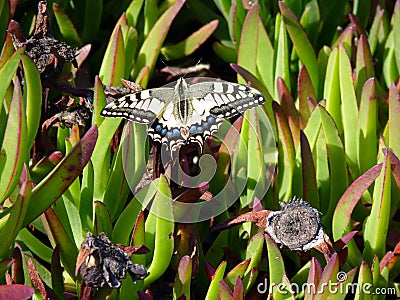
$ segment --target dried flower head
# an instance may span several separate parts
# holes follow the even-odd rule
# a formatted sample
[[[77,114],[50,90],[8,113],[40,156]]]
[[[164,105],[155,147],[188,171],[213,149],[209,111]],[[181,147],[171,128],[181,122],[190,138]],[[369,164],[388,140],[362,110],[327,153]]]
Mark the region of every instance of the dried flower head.
[[[86,287],[99,288],[106,284],[112,288],[119,288],[121,285],[121,280],[126,277],[126,272],[129,273],[134,281],[143,279],[148,276],[148,273],[144,266],[132,263],[127,253],[123,250],[110,242],[110,241],[104,233],[101,233],[99,237],[95,236],[88,232],[82,245],[77,260],[76,271],[79,271],[82,277],[82,280]]]
[[[305,251],[310,249],[321,243],[323,243],[325,234],[322,228],[319,211],[311,207],[308,202],[302,200],[294,197],[289,203],[281,203],[284,210],[271,212],[266,219],[266,230],[276,243],[280,244],[287,247],[292,250],[298,250]]]
[[[25,52],[34,62],[42,76],[43,77],[50,77],[55,75],[61,73],[65,62],[72,62],[76,68],[77,66],[76,58],[77,54],[77,49],[74,49],[64,42],[59,41],[54,38],[51,33],[50,18],[47,8],[47,3],[44,1],[40,1],[38,5],[38,12],[36,20],[34,35],[29,39],[25,41],[20,39],[24,36],[20,33],[9,30],[13,40],[13,43],[15,50],[25,46]]]

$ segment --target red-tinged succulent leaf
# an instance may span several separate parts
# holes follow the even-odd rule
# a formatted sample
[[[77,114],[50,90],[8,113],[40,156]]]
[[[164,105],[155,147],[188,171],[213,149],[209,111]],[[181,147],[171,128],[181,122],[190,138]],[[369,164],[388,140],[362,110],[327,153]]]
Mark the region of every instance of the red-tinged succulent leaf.
[[[354,25],[356,32],[358,36],[365,35],[366,35],[365,29],[364,29],[360,23],[360,21],[357,16],[352,13],[348,13],[348,15],[350,22]]]
[[[242,278],[244,275],[251,261],[251,258],[249,258],[235,266],[226,276],[225,279],[226,283],[232,288],[233,288],[238,277]]]
[[[277,245],[276,244],[268,234],[265,234],[265,238],[267,246],[268,251],[268,261],[270,273],[270,277],[269,282],[270,286],[276,284],[276,285],[281,283],[283,277],[286,273],[282,255]]]
[[[20,48],[9,58],[4,63],[0,69],[0,82],[2,83],[0,86],[0,99],[4,99],[5,96],[8,88],[13,77],[18,67],[21,55],[24,51],[24,48]],[[0,109],[2,108],[3,104],[4,101],[0,101]]]
[[[208,190],[208,183],[206,182],[202,182],[204,183],[200,183],[198,187],[181,189],[174,190],[174,194],[178,194],[175,196],[173,195],[174,199],[174,201],[177,201],[187,203],[193,203],[197,202],[202,195]]]
[[[161,50],[162,55],[168,60],[173,60],[181,58],[190,55],[200,47],[214,32],[218,26],[219,20],[213,20],[202,27],[184,40],[176,44],[169,46],[164,46]]]
[[[399,94],[393,82],[389,89],[389,95],[388,99],[389,107],[389,118],[388,122],[389,126],[389,147],[397,157],[400,157],[400,146],[398,142],[400,139],[400,113],[399,115],[400,107],[400,99]],[[400,3],[398,6],[400,7]]]
[[[94,230],[96,234],[97,235],[98,235],[103,232],[108,236],[111,236],[112,230],[113,229],[112,224],[112,220],[110,214],[110,213],[106,204],[100,201],[95,201],[94,204],[95,219],[94,222]]]
[[[385,255],[380,262],[380,273],[386,266],[389,270],[390,271],[393,267],[396,262],[397,262],[400,257],[400,242],[398,242],[395,247],[393,251],[388,251]]]
[[[29,154],[27,148],[28,147],[25,108],[25,104],[21,92],[20,80],[16,79],[14,85],[14,89],[13,96],[10,107],[2,145],[0,153],[0,173],[1,177],[0,186],[0,203],[3,203],[6,198],[11,194],[18,183],[21,172],[27,155]],[[1,79],[1,73],[0,76],[0,83]],[[0,101],[2,103],[5,101]]]
[[[208,300],[214,299],[218,299],[219,292],[220,286],[219,284],[221,280],[222,281],[227,264],[227,262],[226,261],[222,261],[216,270],[212,277],[212,278],[207,294],[205,299]]]
[[[30,299],[34,293],[36,291],[31,287],[20,284],[13,284],[11,285],[0,285],[0,294],[2,299],[13,300],[19,300]]]
[[[105,53],[102,65],[99,72],[99,76],[104,84],[113,86],[117,86],[121,84],[120,78],[124,78],[125,66],[125,53],[123,37],[122,33],[121,26],[116,26],[114,31],[111,37]]]
[[[12,265],[15,261],[15,259],[4,259],[0,261],[0,270],[1,274],[5,274],[6,272]]]
[[[354,181],[348,188],[342,196],[337,205],[334,213],[333,220],[332,224],[333,224],[332,230],[334,239],[337,240],[341,238],[345,234],[349,231],[349,226],[351,218],[351,215],[355,207],[362,195],[375,180],[379,175],[382,168],[382,164],[378,164],[370,169]]]
[[[141,69],[146,66],[149,67],[149,73],[152,73],[160,50],[163,43],[174,19],[183,6],[186,0],[178,0],[160,17],[154,25],[151,30],[148,34],[139,51],[136,62],[135,62],[133,78],[137,77]],[[148,78],[147,76],[145,80],[141,80],[140,83],[144,88],[147,86]]]
[[[348,243],[358,232],[359,231],[353,231],[349,233],[343,236],[343,237],[336,241],[335,242],[333,246],[336,251],[338,252],[345,247]]]
[[[159,179],[159,183],[157,187],[157,191],[152,206],[153,213],[151,215],[156,218],[154,232],[154,254],[150,265],[148,268],[149,276],[144,279],[144,287],[152,283],[159,278],[165,272],[169,265],[173,254],[174,246],[174,241],[173,237],[174,229],[174,222],[172,221],[171,210],[169,206],[171,202],[171,191],[166,178],[163,174]],[[147,235],[146,233],[146,245],[147,243]],[[162,214],[165,218],[160,217]],[[150,215],[147,220],[149,222]]]
[[[394,8],[393,17],[392,22],[393,20],[393,31],[392,29],[393,35],[393,39],[394,45],[399,45],[400,41],[400,29],[399,31],[400,25],[400,2],[398,1],[397,0]],[[395,46],[394,48],[397,70],[400,70],[400,51],[399,47]]]
[[[281,108],[278,103],[274,101],[272,105],[274,111],[277,124],[278,132],[278,150],[280,154],[278,157],[278,168],[281,172],[278,172],[279,199],[282,201],[287,202],[292,195],[291,187],[292,185],[292,176],[293,170],[295,166],[295,148],[292,135],[289,126],[287,119]]]
[[[358,137],[357,144],[357,159],[360,173],[363,173],[377,163],[377,147],[371,147],[371,145],[378,145],[377,131],[378,123],[377,108],[378,110],[375,87],[375,78],[370,78],[365,83],[362,88],[360,101],[360,105],[357,126]]]
[[[311,204],[313,208],[319,209],[319,197],[317,184],[316,177],[316,172],[313,158],[310,146],[307,138],[303,131],[300,131],[300,141],[302,168],[302,180],[303,184],[302,189],[303,199]]]
[[[356,144],[354,141],[357,137],[357,128],[354,123],[358,116],[358,106],[353,83],[351,63],[350,62],[349,57],[343,45],[339,45],[339,76],[341,99],[341,107],[344,132],[344,149],[346,153],[346,160],[349,166],[351,174],[356,174],[357,167],[356,163],[357,159],[357,151]]]
[[[131,244],[134,246],[144,245],[145,241],[145,220],[144,213],[141,209],[139,213],[140,214],[138,214],[134,228],[132,235],[132,240]],[[134,255],[132,258],[136,263],[144,265],[146,264],[146,260],[145,256],[138,255]]]
[[[32,180],[36,183],[40,182],[51,170],[53,170],[56,165],[62,160],[63,156],[63,155],[60,151],[56,151],[50,154],[50,155],[43,158],[31,169],[30,174],[32,178]]]
[[[91,44],[86,44],[88,45],[85,45],[79,49],[77,51],[78,55],[75,58],[79,69],[86,60],[88,57],[90,53],[92,46]],[[97,78],[97,75],[96,76]]]
[[[392,174],[398,187],[400,188],[400,161],[398,157],[390,150],[386,148],[385,148],[381,150],[383,151],[384,155],[388,155],[389,152],[390,154],[390,158],[392,166]]]
[[[244,296],[245,296],[243,283],[240,277],[238,276],[237,276],[234,287],[233,294],[233,300],[244,300]]]
[[[62,195],[81,173],[91,157],[97,139],[98,133],[97,127],[93,125],[82,138],[79,142],[63,160],[32,190],[31,200],[22,226],[26,226],[34,220]]]
[[[184,299],[190,299],[190,289],[192,273],[192,265],[193,261],[192,258],[186,255],[182,257],[179,263],[176,277],[174,287],[174,298],[179,298],[184,297]]]
[[[329,283],[332,283],[337,282],[337,274],[339,270],[339,262],[338,255],[335,253],[328,262],[323,271],[321,275],[317,289],[318,293],[315,298],[316,299],[326,299],[326,297],[330,294]],[[323,291],[323,293],[320,292]]]
[[[48,208],[44,213],[52,235],[57,246],[59,246],[61,259],[66,270],[72,278],[76,278],[75,274],[76,260],[78,254],[78,250],[74,242],[69,237],[63,225],[58,217],[52,208]]]
[[[205,268],[206,274],[209,280],[211,281],[214,274],[215,274],[216,270],[211,264],[206,261],[204,261]]]
[[[299,111],[301,118],[300,125],[303,130],[306,126],[311,115],[312,111],[315,106],[311,107],[308,99],[314,99],[314,102],[317,98],[317,94],[316,96],[315,90],[308,72],[306,67],[303,65],[299,73],[298,80],[298,87],[299,107]]]
[[[319,86],[319,72],[317,58],[315,54],[314,50],[305,32],[298,20],[296,16],[283,1],[279,2],[279,7],[287,30],[289,34],[298,55],[301,61],[306,67],[310,75],[314,88],[318,90]]]
[[[3,259],[7,254],[13,246],[14,240],[18,234],[24,219],[28,206],[31,194],[33,183],[30,181],[24,181],[21,186],[17,199],[4,226],[0,232],[0,238],[1,242],[0,247],[0,258]]]
[[[282,110],[285,114],[288,120],[289,125],[292,135],[295,147],[297,148],[299,144],[300,132],[300,121],[299,114],[295,106],[293,98],[290,93],[285,83],[281,77],[277,77],[277,90],[280,103]]]
[[[192,259],[187,255],[185,255],[180,261],[178,267],[178,277],[180,281],[184,284],[188,282],[190,282],[191,272]]]
[[[11,56],[14,54],[15,50],[12,39],[11,34],[8,34],[7,33],[5,43],[4,41],[2,52],[0,58],[0,69],[1,69]],[[13,22],[19,25],[18,23],[12,20],[10,22],[9,29],[7,30],[12,31],[10,28],[10,26],[12,23]]]
[[[389,222],[391,218],[390,214],[391,202],[391,183],[392,179],[391,172],[390,151],[385,154],[381,172],[375,182],[371,212],[364,225],[363,237],[364,239],[364,247],[363,258],[368,262],[372,262],[373,256],[377,255],[381,259],[386,252],[386,244]]]
[[[95,125],[100,126],[104,119],[100,114],[101,110],[104,108],[107,103],[106,97],[104,92],[104,88],[100,78],[96,74],[94,88],[93,104],[92,125]]]
[[[148,293],[142,291],[138,291],[138,295],[140,300],[153,300],[153,296],[152,298]]]
[[[225,300],[229,300],[233,299],[233,294],[231,290],[228,285],[227,285],[225,281],[221,280],[219,283],[219,290],[218,299]]]
[[[322,274],[322,268],[317,259],[313,257],[312,257],[309,271],[307,280],[307,284],[312,287],[315,287],[315,288],[307,289],[303,292],[305,292],[305,296],[304,298],[305,300],[309,300],[314,299],[314,297],[316,293],[316,288],[318,285]]]
[[[364,84],[368,79],[374,77],[374,65],[372,56],[369,43],[365,35],[361,35],[358,40],[357,46],[356,63],[356,82],[355,87],[356,85],[357,98],[360,99],[361,91]]]
[[[351,27],[348,27],[340,33],[339,37],[336,39],[333,47],[343,46],[346,51],[346,52],[350,59],[352,59],[352,43],[354,39],[355,30],[354,27],[350,26]]]
[[[24,98],[26,105],[26,115],[27,129],[28,149],[31,149],[37,133],[39,126],[41,113],[42,101],[42,88],[40,75],[35,64],[27,54],[21,54],[21,60],[24,72]]]
[[[54,2],[53,5],[53,11],[61,33],[64,39],[72,46],[77,46],[81,44],[80,38],[78,33],[74,25],[71,20],[66,13],[63,8],[61,8],[58,4]]]
[[[258,43],[259,27],[259,21],[260,7],[259,3],[254,3],[248,12],[244,21],[242,28],[238,50],[238,65],[247,70],[252,74],[256,74],[256,69],[257,51],[262,50],[257,48]],[[243,79],[238,76],[238,82],[244,84]]]
[[[61,264],[59,246],[56,246],[53,252],[51,261],[51,265],[52,289],[57,296],[57,299],[62,299],[64,295],[64,289],[65,291],[63,273],[64,269]]]

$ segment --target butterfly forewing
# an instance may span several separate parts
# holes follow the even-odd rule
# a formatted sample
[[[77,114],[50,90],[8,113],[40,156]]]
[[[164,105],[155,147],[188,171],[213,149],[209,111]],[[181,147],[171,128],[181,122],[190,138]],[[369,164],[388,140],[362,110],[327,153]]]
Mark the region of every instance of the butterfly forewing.
[[[150,89],[142,91],[122,97],[110,103],[102,110],[101,115],[105,117],[121,117],[139,123],[146,124],[150,124],[162,115],[165,107],[165,102],[174,98],[174,88],[157,88],[155,89]]]

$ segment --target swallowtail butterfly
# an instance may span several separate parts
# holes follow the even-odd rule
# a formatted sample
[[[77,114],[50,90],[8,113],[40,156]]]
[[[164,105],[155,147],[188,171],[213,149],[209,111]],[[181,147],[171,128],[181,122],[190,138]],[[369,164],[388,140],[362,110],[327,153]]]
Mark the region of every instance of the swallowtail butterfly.
[[[100,114],[105,117],[121,117],[137,123],[149,124],[148,133],[153,140],[165,144],[172,152],[181,145],[193,142],[202,146],[206,138],[216,132],[224,119],[229,118],[262,104],[265,102],[265,98],[258,90],[244,85],[222,81],[208,81],[189,84],[186,79],[180,78],[174,86],[149,89],[125,96],[108,104]]]

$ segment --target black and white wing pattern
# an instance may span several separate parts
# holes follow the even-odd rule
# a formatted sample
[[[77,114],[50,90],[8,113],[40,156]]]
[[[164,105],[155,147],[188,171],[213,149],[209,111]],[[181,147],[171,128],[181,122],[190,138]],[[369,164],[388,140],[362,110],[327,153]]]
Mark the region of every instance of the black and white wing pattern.
[[[154,141],[164,144],[173,152],[178,146],[188,143],[194,142],[202,146],[206,138],[216,132],[224,119],[234,116],[264,103],[266,98],[256,89],[239,84],[222,81],[209,81],[190,84],[184,79],[180,78],[173,87],[166,87],[144,90],[137,93],[128,95],[108,104],[100,114],[105,117],[121,117],[139,123],[149,124],[148,133]]]

